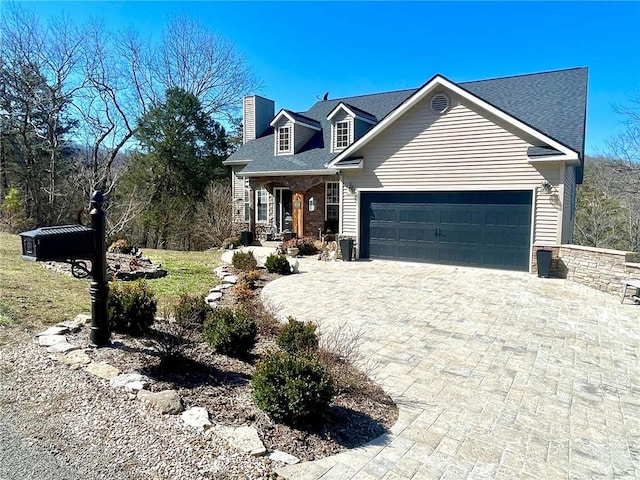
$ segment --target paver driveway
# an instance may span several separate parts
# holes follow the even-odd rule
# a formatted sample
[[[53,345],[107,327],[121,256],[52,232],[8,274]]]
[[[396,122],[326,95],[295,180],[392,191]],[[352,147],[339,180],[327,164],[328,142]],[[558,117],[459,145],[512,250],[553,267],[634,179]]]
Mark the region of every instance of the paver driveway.
[[[364,262],[323,262],[301,259],[301,274],[272,281],[263,291],[263,297],[279,308],[281,315],[319,322],[321,332],[346,322],[366,335],[360,351],[366,360],[375,364],[372,375],[399,405],[399,419],[388,434],[363,447],[317,461],[281,468],[278,473],[293,480],[346,479],[515,478],[555,479],[638,478],[640,474],[640,307],[629,303],[621,305],[619,297],[559,279],[541,279],[529,274],[469,268],[380,261]]]

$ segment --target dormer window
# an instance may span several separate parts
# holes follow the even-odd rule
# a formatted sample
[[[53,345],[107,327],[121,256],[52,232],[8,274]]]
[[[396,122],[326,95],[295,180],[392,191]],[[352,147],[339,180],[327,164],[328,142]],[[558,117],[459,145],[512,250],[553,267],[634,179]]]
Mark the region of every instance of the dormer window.
[[[278,154],[285,153],[291,153],[291,126],[283,126],[278,129]]]
[[[341,150],[349,146],[350,142],[350,121],[340,121],[335,123],[335,150]]]

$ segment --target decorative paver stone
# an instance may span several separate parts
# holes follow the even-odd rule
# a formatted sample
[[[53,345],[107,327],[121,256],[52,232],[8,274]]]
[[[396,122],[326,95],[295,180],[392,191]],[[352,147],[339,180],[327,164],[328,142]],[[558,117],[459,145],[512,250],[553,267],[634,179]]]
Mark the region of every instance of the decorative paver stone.
[[[182,412],[181,417],[184,423],[197,429],[201,429],[205,430],[213,426],[209,419],[209,414],[207,410],[202,407],[193,407],[188,410]]]
[[[93,362],[86,366],[86,371],[91,374],[104,379],[109,380],[119,375],[120,371],[116,368],[106,363],[101,363]]]
[[[253,456],[260,456],[266,454],[266,449],[263,443],[260,439],[255,428],[248,426],[233,427],[221,425],[216,425],[214,428],[214,432],[234,447]]]
[[[150,405],[161,413],[166,414],[171,414],[173,415],[181,413],[184,409],[183,403],[181,398],[176,390],[166,390],[155,393],[144,390],[140,390],[138,393],[137,398],[141,401]]]

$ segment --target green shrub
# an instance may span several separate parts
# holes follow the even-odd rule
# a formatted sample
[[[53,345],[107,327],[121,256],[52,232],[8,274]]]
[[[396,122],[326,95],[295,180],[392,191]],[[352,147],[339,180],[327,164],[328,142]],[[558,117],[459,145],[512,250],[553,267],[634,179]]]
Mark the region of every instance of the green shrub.
[[[232,356],[246,356],[256,343],[257,328],[255,322],[244,308],[233,309],[226,307],[219,307],[207,312],[205,321],[203,327],[203,338],[216,352]]]
[[[157,308],[157,302],[153,293],[146,282],[141,281],[133,283],[123,284],[116,282],[110,284],[107,304],[111,331],[126,333],[136,336],[145,333],[154,322]]]
[[[301,351],[308,351],[317,349],[318,345],[318,338],[315,332],[318,326],[310,322],[301,322],[290,316],[288,319],[288,324],[283,327],[276,340],[278,347],[286,352],[293,353]]]
[[[252,251],[248,251],[244,252],[238,251],[234,253],[232,259],[232,263],[233,267],[241,271],[245,272],[254,271],[257,267],[257,261]]]
[[[270,254],[265,261],[265,267],[269,273],[276,273],[282,275],[286,275],[291,273],[291,267],[286,257],[282,255]]]
[[[202,325],[204,322],[206,314],[209,309],[205,302],[205,296],[196,294],[182,294],[174,308],[174,317],[177,324],[186,326],[191,325]]]
[[[328,409],[334,394],[331,380],[325,369],[315,356],[308,353],[291,354],[284,352],[277,352],[269,354],[264,360],[259,362],[252,378],[252,393],[258,407],[265,411],[274,421],[296,425],[304,422],[315,421],[323,418]]]

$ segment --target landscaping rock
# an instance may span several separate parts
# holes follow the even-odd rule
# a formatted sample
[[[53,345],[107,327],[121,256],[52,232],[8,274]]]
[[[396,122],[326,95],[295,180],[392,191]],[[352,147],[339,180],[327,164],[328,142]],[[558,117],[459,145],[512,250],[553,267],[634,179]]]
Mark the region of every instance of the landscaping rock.
[[[145,390],[148,386],[148,382],[143,380],[141,381],[135,381],[128,383],[124,386],[124,390],[129,393],[136,392],[140,392],[138,391]]]
[[[268,456],[271,460],[290,465],[296,464],[300,462],[299,458],[293,455],[277,450],[276,450],[268,454]]]
[[[67,341],[65,335],[42,335],[38,337],[38,343],[40,346],[44,346],[48,347],[58,343],[66,343]]]
[[[205,302],[210,303],[215,302],[221,299],[223,295],[221,292],[213,292],[208,294],[205,298]]]
[[[161,413],[166,414],[171,414],[173,415],[181,413],[184,409],[182,400],[176,390],[167,390],[155,393],[144,390],[140,390],[138,393],[137,398],[141,401],[150,405]]]
[[[99,363],[93,362],[86,366],[86,371],[91,374],[103,379],[110,380],[118,375],[119,375],[120,371],[116,368],[108,364],[104,363]]]
[[[65,340],[64,342],[60,342],[47,347],[47,351],[50,353],[65,353],[73,350],[77,350],[79,347],[76,346],[69,343]]]
[[[92,362],[90,358],[84,351],[79,349],[77,350],[69,351],[68,353],[54,356],[54,358],[62,363],[69,365],[86,365]]]
[[[184,423],[197,429],[201,429],[205,430],[213,426],[209,419],[209,413],[205,408],[201,407],[192,407],[192,408],[181,413],[181,417]]]
[[[46,330],[35,335],[36,337],[47,336],[54,336],[61,335],[65,334],[69,332],[69,328],[61,326],[54,326],[46,329]]]
[[[291,272],[295,274],[298,273],[299,273],[299,262],[297,259],[289,257],[287,257],[287,260],[291,268]]]
[[[124,374],[121,374],[115,377],[110,380],[110,386],[115,389],[119,388],[123,388],[127,389],[129,385],[134,383],[144,385],[140,388],[135,388],[131,387],[130,390],[139,390],[144,389],[144,386],[148,385],[149,378],[139,373],[128,373]]]
[[[83,326],[91,323],[92,319],[90,314],[78,314],[73,320],[69,320],[61,322],[56,325],[59,327],[66,327],[71,333],[75,333],[81,330]]]
[[[228,275],[228,271],[226,266],[218,266],[220,267],[216,267],[213,271],[215,275],[222,279],[227,275]]]
[[[222,281],[228,284],[236,284],[238,279],[236,275],[227,275],[222,278]]]
[[[210,289],[209,293],[220,292],[224,291],[224,290],[232,287],[234,285],[230,284],[220,284]]]
[[[260,456],[266,454],[266,449],[262,441],[261,441],[255,428],[248,426],[233,427],[221,425],[216,425],[214,428],[214,432],[234,447],[253,456]]]

